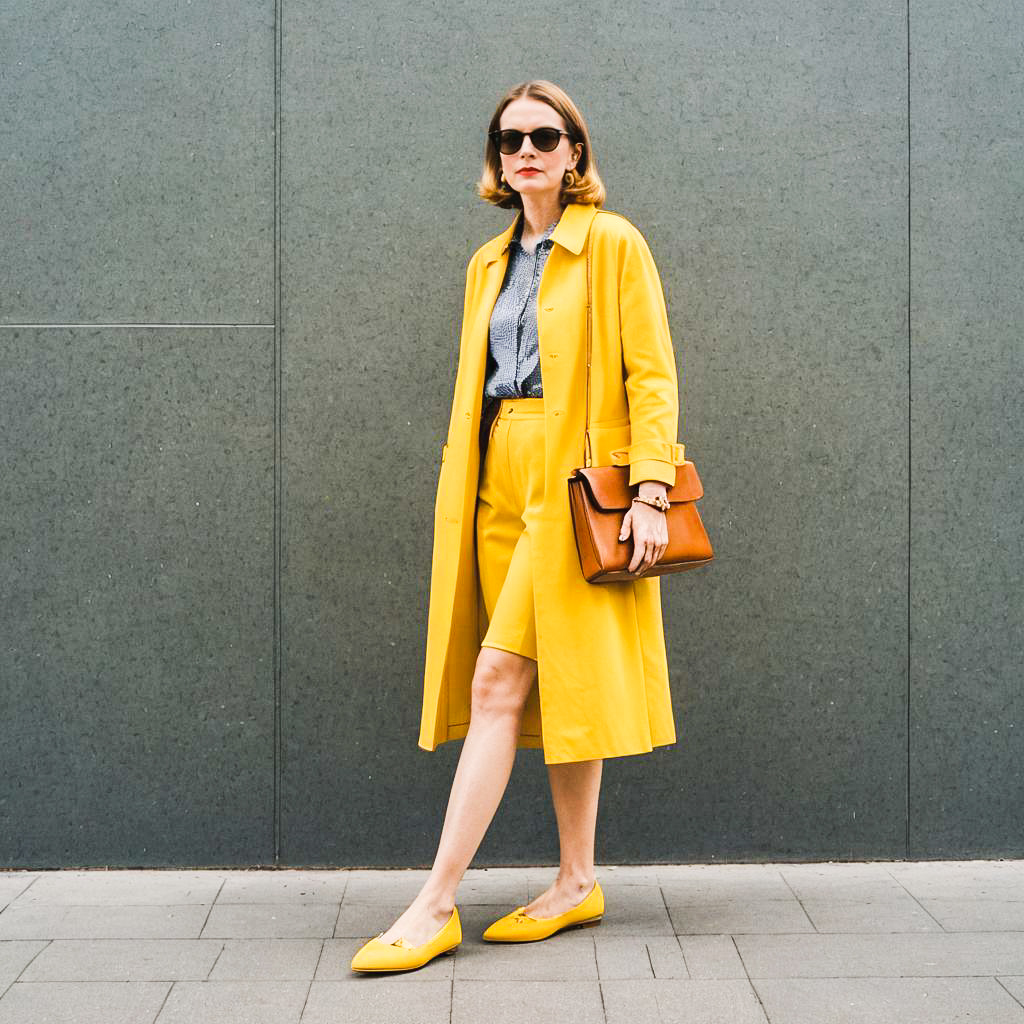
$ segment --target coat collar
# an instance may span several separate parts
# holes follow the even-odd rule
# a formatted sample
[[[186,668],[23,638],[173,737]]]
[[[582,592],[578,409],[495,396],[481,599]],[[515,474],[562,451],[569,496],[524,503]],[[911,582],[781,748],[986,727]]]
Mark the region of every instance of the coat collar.
[[[582,251],[591,222],[597,211],[596,204],[569,203],[563,211],[557,225],[549,237],[553,241],[558,243],[576,255]],[[520,209],[512,224],[503,232],[485,244],[483,251],[484,264],[488,265],[497,260],[504,254],[516,232],[523,215]]]

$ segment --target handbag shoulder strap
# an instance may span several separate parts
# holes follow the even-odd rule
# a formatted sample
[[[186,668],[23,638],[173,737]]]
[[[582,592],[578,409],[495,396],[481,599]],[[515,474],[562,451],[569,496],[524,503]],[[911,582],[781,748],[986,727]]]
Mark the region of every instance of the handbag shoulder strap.
[[[586,339],[587,343],[586,376],[586,414],[584,440],[584,467],[590,467],[592,454],[589,435],[590,411],[591,344],[592,319],[592,292],[591,253],[593,233],[593,221],[588,231],[586,261],[587,295],[587,322]]]

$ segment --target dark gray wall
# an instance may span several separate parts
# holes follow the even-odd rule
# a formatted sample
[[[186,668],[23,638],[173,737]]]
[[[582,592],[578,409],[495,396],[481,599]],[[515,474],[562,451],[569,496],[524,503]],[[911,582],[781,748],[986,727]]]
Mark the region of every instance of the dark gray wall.
[[[575,9],[470,4],[168,3],[162,5],[6,3],[0,7],[0,73],[4,87],[0,438],[1,861],[4,866],[429,865],[461,743],[425,753],[417,744],[434,488],[454,379],[465,264],[473,249],[511,219],[474,197],[485,124],[502,89],[531,75],[563,83],[587,115],[609,200],[646,235],[662,272],[681,376],[681,437],[707,489],[701,508],[718,556],[709,570],[666,579],[663,589],[679,743],[646,756],[606,761],[596,849],[599,862],[1021,856],[1022,832],[1022,301],[1022,9],[1008,0],[960,10],[931,0],[817,3],[585,5]],[[541,752],[521,750],[506,797],[474,863],[554,863],[559,849]]]

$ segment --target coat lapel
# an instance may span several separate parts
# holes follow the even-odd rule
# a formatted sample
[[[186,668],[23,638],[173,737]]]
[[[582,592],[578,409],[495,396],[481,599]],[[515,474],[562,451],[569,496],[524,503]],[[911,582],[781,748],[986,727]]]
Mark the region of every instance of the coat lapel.
[[[594,204],[569,203],[563,211],[558,224],[550,236],[551,240],[576,255],[582,252],[589,228],[597,209]],[[510,226],[502,233],[486,244],[482,257],[486,267],[503,257],[522,217],[522,211],[517,211],[517,215]]]

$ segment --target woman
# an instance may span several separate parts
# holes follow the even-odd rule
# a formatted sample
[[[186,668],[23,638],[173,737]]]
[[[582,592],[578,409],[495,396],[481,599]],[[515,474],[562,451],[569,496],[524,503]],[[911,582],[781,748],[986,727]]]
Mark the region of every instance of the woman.
[[[482,936],[493,941],[538,941],[567,927],[600,922],[605,902],[594,872],[595,831],[603,758],[641,753],[675,742],[658,579],[642,575],[664,554],[668,537],[662,504],[684,454],[678,442],[678,382],[660,278],[644,237],[626,218],[600,209],[605,196],[582,115],[569,97],[553,83],[540,80],[517,85],[501,99],[489,126],[479,195],[491,203],[519,211],[513,225],[475,251],[469,263],[458,372],[437,492],[420,747],[430,750],[449,740],[464,738],[434,866],[415,900],[390,928],[367,942],[351,961],[355,970],[411,970],[456,947],[463,937],[454,896],[506,789],[517,747],[543,748],[558,824],[561,856],[558,877],[544,893],[493,923]],[[584,460],[588,438],[592,465],[627,464],[636,495],[623,519],[620,541],[633,544],[633,581],[591,585],[582,576],[572,528],[566,479]],[[591,235],[592,351],[588,388],[586,251]]]

